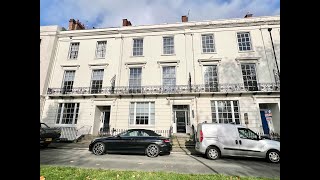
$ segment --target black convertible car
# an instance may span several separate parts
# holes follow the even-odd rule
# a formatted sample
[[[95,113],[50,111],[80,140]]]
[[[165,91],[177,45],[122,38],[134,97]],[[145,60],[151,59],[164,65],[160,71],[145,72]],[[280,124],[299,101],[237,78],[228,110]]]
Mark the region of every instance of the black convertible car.
[[[150,157],[156,157],[160,154],[169,154],[172,149],[172,146],[169,138],[163,137],[151,130],[143,129],[131,129],[114,136],[97,138],[92,141],[89,146],[89,151],[92,151],[96,155],[101,155],[105,153],[111,152],[126,153],[143,153]]]

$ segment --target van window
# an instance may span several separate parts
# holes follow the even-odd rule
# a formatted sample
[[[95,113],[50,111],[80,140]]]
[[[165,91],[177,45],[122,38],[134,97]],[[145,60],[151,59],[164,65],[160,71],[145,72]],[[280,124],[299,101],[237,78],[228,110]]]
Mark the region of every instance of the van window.
[[[242,128],[238,128],[239,136],[240,138],[247,139],[254,139],[254,140],[258,139],[258,135],[251,130],[250,129]]]

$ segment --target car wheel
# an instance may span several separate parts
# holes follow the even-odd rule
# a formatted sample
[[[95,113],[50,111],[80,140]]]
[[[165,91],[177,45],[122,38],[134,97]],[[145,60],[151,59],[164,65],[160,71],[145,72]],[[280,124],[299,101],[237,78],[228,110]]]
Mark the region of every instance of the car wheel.
[[[219,149],[216,147],[209,147],[207,151],[206,152],[207,157],[212,160],[216,160],[216,159],[220,158],[221,155]]]
[[[157,146],[159,145],[154,144],[150,144],[146,149],[146,153],[148,157],[157,157],[159,155],[160,151],[159,147]]]
[[[271,150],[267,152],[267,156],[266,157],[269,162],[275,163],[279,163],[280,161],[280,152],[276,150]]]
[[[101,142],[96,142],[98,143],[95,143],[92,149],[92,152],[96,155],[103,155],[105,152],[105,148],[106,150],[105,145],[105,144]]]

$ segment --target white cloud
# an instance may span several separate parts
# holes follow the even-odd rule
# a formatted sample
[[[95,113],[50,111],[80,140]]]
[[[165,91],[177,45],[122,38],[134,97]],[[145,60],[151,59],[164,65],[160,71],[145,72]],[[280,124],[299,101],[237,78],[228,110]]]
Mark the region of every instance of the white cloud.
[[[187,14],[190,9],[189,21],[213,20],[219,18],[229,18],[242,17],[248,12],[252,13],[256,16],[275,15],[280,13],[279,5],[280,6],[279,0],[231,0],[225,1],[219,0],[211,1],[197,0],[199,1],[185,0],[103,0],[48,0],[44,2],[46,0],[40,0],[45,4],[41,8],[41,20],[47,24],[56,24],[64,27],[68,27],[68,20],[71,18],[79,19],[83,23],[91,27],[113,27],[122,25],[122,19],[126,18],[131,21],[133,25],[140,25],[166,23],[172,23],[181,21],[181,16]]]

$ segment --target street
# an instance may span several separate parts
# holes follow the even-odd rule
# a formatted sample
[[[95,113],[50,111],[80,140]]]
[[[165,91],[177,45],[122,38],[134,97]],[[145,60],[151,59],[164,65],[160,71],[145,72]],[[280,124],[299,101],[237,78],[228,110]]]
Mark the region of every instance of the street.
[[[181,173],[206,174],[216,173],[237,176],[253,176],[257,177],[280,178],[280,164],[274,164],[266,162],[264,159],[242,158],[223,158],[215,161],[206,159],[200,155],[188,155],[180,153],[173,153],[169,155],[165,155],[152,158],[142,155],[131,155],[111,154],[107,154],[100,156],[93,155],[90,151],[86,150],[72,149],[67,149],[48,148],[44,149],[40,149],[40,165],[58,165],[80,167],[125,170],[150,171],[163,171]]]

